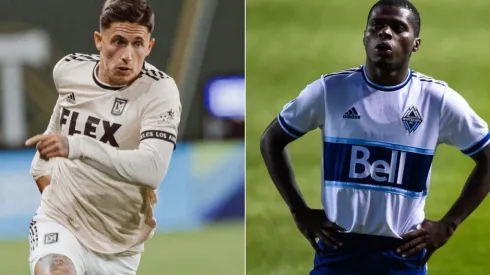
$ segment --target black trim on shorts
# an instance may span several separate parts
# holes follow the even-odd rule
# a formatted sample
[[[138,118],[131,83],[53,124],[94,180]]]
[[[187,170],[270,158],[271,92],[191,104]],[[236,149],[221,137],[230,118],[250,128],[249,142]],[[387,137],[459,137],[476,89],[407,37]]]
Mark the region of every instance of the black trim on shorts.
[[[30,250],[33,251],[38,245],[38,232],[37,228],[36,223],[32,218],[29,225],[29,238]]]

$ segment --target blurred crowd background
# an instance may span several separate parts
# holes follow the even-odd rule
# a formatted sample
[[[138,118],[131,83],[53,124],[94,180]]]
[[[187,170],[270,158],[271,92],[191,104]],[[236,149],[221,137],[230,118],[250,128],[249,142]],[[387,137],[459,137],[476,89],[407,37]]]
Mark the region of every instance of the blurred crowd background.
[[[175,79],[180,89],[183,111],[179,134],[179,145],[175,153],[167,176],[159,190],[159,203],[156,210],[159,232],[148,245],[142,264],[141,274],[190,274],[196,270],[203,274],[238,274],[243,272],[244,204],[244,53],[245,49],[243,0],[167,0],[163,1],[149,0],[156,14],[155,45],[148,61]],[[0,19],[0,274],[27,274],[28,224],[39,203],[39,193],[28,171],[35,150],[23,147],[24,141],[31,136],[45,131],[57,96],[52,77],[52,69],[58,60],[70,53],[96,54],[92,33],[97,29],[102,0],[74,1],[0,0]],[[191,257],[197,259],[193,265],[182,264]]]

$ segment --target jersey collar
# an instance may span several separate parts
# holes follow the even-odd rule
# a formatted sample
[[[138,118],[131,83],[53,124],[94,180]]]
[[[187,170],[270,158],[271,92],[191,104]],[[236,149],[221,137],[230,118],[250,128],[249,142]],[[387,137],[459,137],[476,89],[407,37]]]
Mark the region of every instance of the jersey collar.
[[[386,91],[395,91],[400,89],[407,85],[410,81],[412,77],[412,73],[413,73],[411,69],[408,70],[408,74],[406,79],[401,83],[397,85],[393,86],[383,86],[375,83],[370,80],[367,76],[365,64],[362,67],[362,74],[365,81],[367,85],[377,90]]]

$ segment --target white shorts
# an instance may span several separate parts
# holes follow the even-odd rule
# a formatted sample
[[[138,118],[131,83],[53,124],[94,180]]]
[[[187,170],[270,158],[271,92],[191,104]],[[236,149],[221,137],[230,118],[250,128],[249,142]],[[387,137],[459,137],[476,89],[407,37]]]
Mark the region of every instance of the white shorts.
[[[80,243],[73,233],[59,223],[48,217],[42,214],[37,214],[32,220],[29,229],[29,233],[30,253],[29,258],[31,274],[33,275],[36,263],[44,256],[51,254],[59,254],[68,257],[75,266],[77,275],[132,275],[136,274],[140,261],[141,254],[129,256],[112,255],[100,254],[89,250]]]

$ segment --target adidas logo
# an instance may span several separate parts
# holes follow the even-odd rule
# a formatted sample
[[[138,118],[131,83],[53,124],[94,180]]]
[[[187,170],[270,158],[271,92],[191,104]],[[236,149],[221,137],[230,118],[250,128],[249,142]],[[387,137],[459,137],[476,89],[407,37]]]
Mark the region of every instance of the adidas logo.
[[[348,109],[350,110],[346,112],[343,116],[343,118],[348,119],[360,119],[360,117],[357,112],[357,111],[354,107],[350,109]]]
[[[75,104],[75,98],[74,93],[71,93],[67,98],[67,102],[74,104]]]

